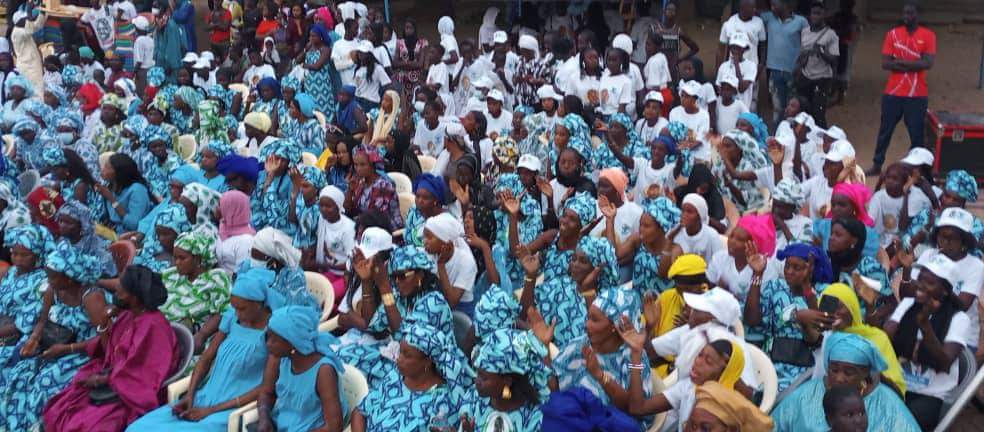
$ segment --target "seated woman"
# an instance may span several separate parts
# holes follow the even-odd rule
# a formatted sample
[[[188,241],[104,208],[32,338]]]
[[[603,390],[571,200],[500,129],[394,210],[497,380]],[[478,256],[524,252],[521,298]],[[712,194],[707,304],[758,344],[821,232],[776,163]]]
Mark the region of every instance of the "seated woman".
[[[559,215],[560,223],[558,229],[547,230],[530,242],[521,244],[517,233],[518,227],[515,221],[519,218],[520,204],[515,196],[511,197],[507,194],[503,196],[503,203],[510,216],[509,233],[510,251],[513,256],[519,257],[521,249],[533,254],[545,251],[543,262],[543,275],[545,281],[550,281],[567,273],[570,262],[581,236],[581,232],[589,227],[595,218],[597,209],[597,202],[590,194],[584,192],[573,195],[563,203]]]
[[[597,170],[603,170],[607,168],[614,168],[624,172],[630,172],[634,170],[634,159],[632,164],[625,163],[636,157],[641,157],[648,161],[651,157],[651,150],[641,139],[634,128],[630,117],[624,113],[616,113],[610,117],[607,128],[595,128],[595,133],[604,133],[605,141],[592,152],[592,166]]]
[[[218,267],[233,275],[240,262],[248,260],[254,236],[256,232],[251,225],[250,201],[249,196],[239,190],[230,190],[221,195],[218,206],[219,216],[218,234],[219,238],[216,247],[216,256],[218,263]]]
[[[751,135],[739,129],[735,129],[726,133],[720,142],[719,147],[721,158],[715,162],[712,170],[718,181],[717,186],[722,195],[733,202],[740,214],[757,210],[765,204],[764,197],[754,181],[733,179],[726,166],[730,166],[739,171],[754,171],[772,166],[769,158]]]
[[[66,244],[62,243],[45,257],[45,265],[50,289],[45,293],[45,306],[40,310],[45,316],[39,318],[30,336],[20,349],[20,360],[7,364],[0,376],[0,388],[6,389],[2,393],[4,402],[0,404],[0,410],[9,430],[32,430],[40,427],[42,410],[50,399],[68,385],[76,373],[88,360],[87,347],[94,343],[97,332],[97,323],[103,322],[106,303],[103,291],[93,286],[101,273],[101,264],[95,257],[87,255]],[[60,329],[65,336],[48,346],[44,345],[42,336],[54,328]]]
[[[271,315],[270,309],[265,304],[267,288],[273,281],[275,275],[272,271],[264,269],[252,269],[239,274],[232,289],[230,301],[231,309],[223,313],[219,329],[198,361],[191,376],[187,393],[173,406],[166,405],[145,415],[127,428],[132,431],[159,430],[208,430],[225,429],[230,411],[258,399],[264,371],[270,362],[265,341],[265,331]]]
[[[425,324],[449,335],[453,333],[451,310],[440,288],[438,277],[435,273],[435,264],[424,249],[410,246],[393,249],[385,273],[379,260],[364,257],[371,250],[364,247],[358,248],[352,265],[361,281],[362,299],[359,305],[358,314],[351,324],[352,328],[369,333],[371,337],[344,344],[339,348],[339,355],[348,363],[355,365],[366,374],[371,387],[384,378],[395,365],[380,351],[391,341],[402,341],[406,330],[403,322]],[[363,244],[367,244],[366,236],[375,241],[382,239],[378,234],[370,234],[369,229],[363,236]]]
[[[110,225],[115,227],[115,231],[119,234],[137,229],[138,223],[151,208],[153,204],[147,182],[142,175],[136,163],[128,156],[121,154],[113,154],[107,163],[102,166],[102,178],[107,182],[108,186],[100,184],[94,186],[105,201],[109,219]]]
[[[408,325],[404,330],[395,367],[376,383],[370,384],[370,391],[353,414],[351,424],[352,432],[380,432],[396,430],[423,430],[428,429],[449,430],[459,423],[462,410],[468,401],[468,396],[474,389],[475,374],[464,355],[456,345],[451,333],[418,321]]]
[[[95,188],[97,182],[90,172],[85,160],[73,149],[58,147],[48,147],[43,154],[43,158],[52,175],[59,183],[63,198],[68,202],[74,201],[85,206],[92,221],[101,221],[105,213],[105,207],[102,198]],[[73,147],[79,146],[73,143]]]
[[[700,255],[705,262],[709,262],[716,253],[724,248],[719,232],[713,227],[713,223],[708,213],[708,203],[703,196],[697,193],[689,193],[684,197],[680,206],[681,212],[680,224],[668,233],[668,239],[680,247],[683,253]],[[720,232],[724,232],[723,228]]]
[[[297,224],[284,217],[284,209],[288,208],[291,197],[292,184],[290,172],[301,161],[301,149],[297,143],[289,139],[275,139],[260,150],[260,158],[265,164],[257,179],[256,188],[252,195],[252,220],[254,228],[261,229],[269,226],[279,230],[290,236],[294,235],[297,229]]]
[[[695,164],[686,185],[676,187],[673,191],[673,195],[677,199],[676,205],[682,209],[686,198],[691,194],[696,194],[703,198],[704,205],[703,220],[716,232],[722,234],[726,232],[728,223],[723,198],[710,168],[703,164]]]
[[[520,432],[533,432],[541,430],[542,414],[539,407],[549,396],[544,360],[548,353],[547,346],[550,342],[550,329],[538,314],[530,313],[532,330],[524,331],[508,328],[498,329],[487,338],[475,358],[475,393],[463,411],[468,415],[461,422],[461,430],[469,432],[488,430],[498,424],[508,430]]]
[[[494,190],[500,205],[492,211],[493,220],[488,222],[488,231],[493,239],[492,250],[496,256],[501,256],[504,266],[499,275],[502,279],[500,285],[505,286],[504,280],[508,279],[509,287],[519,287],[525,274],[518,258],[510,252],[510,226],[511,214],[507,205],[513,201],[510,197],[517,198],[518,204],[516,217],[518,242],[522,244],[532,243],[543,232],[544,224],[539,200],[526,191],[526,181],[535,189],[538,181],[539,161],[535,161],[535,170],[531,170],[529,165],[517,169],[518,174],[505,173],[500,175]],[[472,217],[483,212],[472,212]],[[527,164],[532,162],[524,159]],[[466,216],[466,228],[468,216]]]
[[[626,193],[629,179],[621,169],[615,168],[605,168],[599,173],[598,186],[598,207],[600,214],[604,216],[604,220],[593,228],[590,235],[597,237],[606,237],[610,241],[616,240],[620,243],[626,241],[630,236],[639,233],[640,216],[643,214],[643,210],[638,203],[627,200]],[[620,260],[619,271],[619,281],[627,281],[631,279],[632,269],[631,262]],[[605,234],[610,228],[612,236]],[[641,199],[637,202],[642,203]]]
[[[345,207],[346,213],[355,217],[371,209],[379,211],[390,216],[393,228],[397,229],[404,226],[394,182],[378,172],[382,169],[383,159],[375,148],[362,145],[356,149],[353,159],[355,175],[349,186],[345,196]]]
[[[777,431],[792,431],[817,432],[830,430],[825,418],[822,403],[826,390],[834,386],[847,386],[857,389],[862,396],[869,421],[869,429],[902,432],[916,432],[922,430],[900,397],[888,386],[880,382],[878,377],[887,367],[877,348],[863,337],[845,332],[834,332],[827,338],[823,352],[823,362],[826,372],[824,376],[810,379],[793,390],[771,413]]]
[[[764,336],[763,350],[769,353],[778,376],[778,391],[783,391],[800,375],[813,367],[815,362],[813,352],[819,346],[822,331],[834,321],[819,310],[815,288],[819,284],[828,284],[834,280],[828,256],[817,247],[803,243],[797,243],[780,250],[776,257],[783,263],[783,278],[770,279],[763,284],[753,284],[748,293],[744,308],[744,322],[750,326],[758,327]]]
[[[747,300],[748,293],[753,285],[761,285],[762,282],[778,278],[780,269],[777,261],[771,257],[775,254],[776,230],[773,217],[770,213],[761,215],[746,215],[741,217],[727,238],[726,248],[715,253],[708,264],[707,275],[708,280],[730,292],[744,305]],[[746,329],[746,338],[759,343],[763,336],[755,329]]]
[[[699,255],[691,254],[684,254],[674,260],[667,273],[673,284],[672,288],[661,293],[658,299],[659,311],[657,322],[653,331],[653,336],[660,336],[687,322],[687,315],[685,308],[684,293],[693,293],[700,294],[709,290],[711,285],[706,276],[707,266],[705,261]],[[651,327],[653,324],[646,323]]]
[[[135,258],[133,263],[145,266],[156,272],[161,272],[174,264],[173,251],[174,243],[180,233],[190,231],[192,227],[188,219],[186,208],[180,204],[175,203],[168,205],[157,214],[154,226],[154,236],[146,241]]]
[[[41,291],[48,282],[44,265],[45,258],[54,246],[54,242],[49,232],[39,225],[28,224],[5,229],[4,235],[4,247],[10,249],[11,265],[0,283],[0,314],[3,318],[0,324],[0,340],[5,341],[0,348],[0,364],[5,364],[20,351],[18,347],[26,343],[32,334],[41,309]],[[35,341],[39,342],[40,334]]]
[[[318,196],[322,188],[327,185],[327,181],[322,170],[313,166],[299,165],[289,172],[291,183],[291,198],[288,202],[287,220],[297,227],[293,237],[294,246],[302,250],[309,248],[314,245],[320,218],[320,205]]]
[[[202,148],[198,151],[197,161],[200,167],[201,174],[206,180],[205,185],[211,189],[221,193],[230,189],[226,183],[225,178],[218,170],[218,161],[222,159],[233,152],[233,148],[228,142],[220,140],[211,140],[204,143]]]
[[[588,310],[588,316],[585,326],[586,334],[573,340],[563,347],[553,363],[555,377],[550,386],[555,390],[566,390],[572,387],[581,386],[589,390],[605,404],[610,404],[623,411],[629,411],[630,395],[628,391],[632,369],[637,366],[641,369],[643,396],[649,398],[651,391],[649,360],[644,355],[638,364],[631,361],[631,350],[617,330],[619,325],[624,325],[621,316],[630,316],[628,324],[635,325],[641,314],[641,301],[635,290],[619,287],[614,287],[600,292]]]
[[[963,306],[954,291],[961,271],[950,259],[942,255],[936,255],[921,265],[917,276],[915,297],[903,298],[885,326],[886,332],[900,358],[906,360],[905,374],[908,391],[905,396],[905,403],[923,430],[933,430],[939,422],[944,399],[950,397],[960,378],[958,357],[964,348],[976,342],[975,335],[969,335],[970,318],[962,310]]]
[[[302,306],[287,306],[274,311],[270,317],[265,339],[268,351],[277,361],[267,362],[263,383],[260,387],[258,407],[259,415],[259,430],[325,430],[335,432],[341,431],[350,408],[341,397],[340,374],[344,367],[341,360],[328,345],[338,340],[329,334],[318,334],[317,329],[320,313],[313,308]]]
[[[788,245],[799,243],[811,243],[813,239],[813,221],[801,213],[801,209],[805,202],[805,198],[800,184],[793,179],[783,179],[777,183],[771,191],[772,195],[772,213],[776,231],[776,250],[782,250]]]
[[[866,226],[856,219],[833,219],[831,226],[831,236],[826,250],[831,262],[835,282],[844,283],[860,293],[863,302],[861,308],[865,321],[878,327],[892,310],[897,302],[889,284],[886,272],[879,262],[870,256],[862,255],[866,234]],[[877,286],[873,286],[857,277],[862,276],[876,282]],[[817,287],[818,292],[823,292],[826,286],[822,285]]]
[[[215,239],[213,235],[196,231],[179,234],[173,245],[174,266],[166,269],[160,274],[168,294],[168,299],[159,309],[169,321],[181,323],[196,333],[195,340],[195,351],[200,352],[211,333],[199,331],[206,328],[213,329],[219,324],[221,316],[229,301],[230,275],[222,270],[215,267]]]
[[[298,93],[289,105],[289,114],[291,118],[295,119],[297,126],[291,130],[291,134],[285,137],[293,139],[298,143],[303,151],[319,156],[325,150],[325,129],[321,125],[315,115],[315,101],[313,97],[306,93]]]
[[[593,197],[597,195],[595,183],[589,178],[590,172],[586,171],[585,163],[579,152],[571,147],[566,147],[558,152],[557,161],[548,170],[547,175],[556,175],[549,183],[550,188],[545,188],[544,194],[547,198],[547,210],[546,215],[554,215],[559,219],[562,215],[567,200],[580,193],[586,193]]]
[[[122,274],[120,287],[115,293],[114,303],[118,307],[111,316],[112,320],[98,338],[91,340],[85,348],[90,360],[75,375],[70,385],[48,401],[44,411],[44,430],[73,431],[98,430],[121,430],[147,412],[160,406],[163,382],[174,372],[177,362],[175,333],[157,308],[166,301],[167,293],[159,276],[146,267],[130,266]]]
[[[300,266],[301,252],[292,246],[292,240],[284,232],[268,227],[257,232],[253,240],[250,259],[240,264],[240,271],[249,268],[265,268],[274,271],[276,275],[274,282],[270,287],[267,302],[272,311],[290,305],[308,306],[319,311],[322,306],[308,289],[303,270]]]
[[[943,209],[954,207],[965,208],[968,203],[977,202],[978,192],[976,179],[965,170],[954,170],[949,172],[942,194],[939,199],[940,210],[925,209],[913,216],[907,228],[901,236],[903,242],[913,248],[917,246],[928,242],[930,246],[934,245],[929,240],[929,235],[934,227],[933,221],[938,218]],[[978,245],[984,240],[984,222],[974,215],[971,232]]]
[[[414,205],[408,210],[403,238],[406,245],[423,246],[423,236],[424,224],[427,219],[438,215],[445,211],[444,207],[449,197],[450,192],[444,178],[428,173],[424,173],[413,179],[413,191],[415,198]]]
[[[334,292],[335,304],[338,305],[344,297],[346,290],[345,272],[347,268],[347,264],[355,246],[356,223],[344,214],[344,192],[334,186],[329,185],[322,188],[319,193],[318,204],[318,218],[317,229],[312,247],[314,252],[309,249],[306,253],[314,258],[314,269],[327,277],[332,284]]]
[[[169,194],[169,174],[176,168],[185,163],[171,148],[171,138],[167,131],[158,126],[150,125],[145,128],[141,135],[141,142],[144,147],[136,152],[134,158],[141,170],[150,188],[151,195],[161,199]]]
[[[91,218],[91,213],[89,209],[78,201],[67,201],[58,211],[57,216],[61,241],[69,244],[81,253],[95,258],[100,265],[99,275],[104,278],[112,278],[117,276],[118,272],[113,258],[108,249],[109,242],[95,234],[94,224]]]
[[[830,241],[832,221],[837,218],[856,219],[864,224],[866,233],[863,251],[864,256],[876,258],[881,247],[878,233],[873,228],[874,222],[868,214],[866,208],[871,196],[870,190],[863,184],[838,183],[834,188],[830,200],[830,210],[824,219],[815,219],[813,226],[814,243],[826,250]]]
[[[756,406],[741,395],[734,391],[715,381],[710,381],[696,388],[694,408],[686,423],[688,430],[713,431],[725,430],[748,431],[772,431],[775,423]]]
[[[437,273],[440,289],[448,303],[453,309],[462,311],[470,316],[473,314],[475,297],[473,293],[474,283],[477,276],[477,265],[469,247],[464,238],[465,233],[463,224],[449,213],[443,213],[427,219],[424,225],[423,234],[423,247],[437,265]]]

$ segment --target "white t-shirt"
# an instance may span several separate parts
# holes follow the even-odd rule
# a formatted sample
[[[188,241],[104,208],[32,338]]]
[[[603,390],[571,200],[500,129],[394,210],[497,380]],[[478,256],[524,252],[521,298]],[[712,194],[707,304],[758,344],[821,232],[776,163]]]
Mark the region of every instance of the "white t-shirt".
[[[598,86],[600,101],[599,110],[606,115],[612,115],[618,113],[620,105],[625,104],[627,113],[635,110],[632,104],[634,100],[633,83],[631,78],[625,74],[621,74],[616,76],[607,75],[603,75]]]
[[[897,238],[903,201],[903,197],[892,198],[884,188],[874,194],[868,204],[868,212],[875,224],[873,229],[880,235],[881,247],[888,247]],[[931,208],[931,202],[921,189],[912,187],[909,194],[908,211],[909,217],[913,217],[922,210]]]
[[[638,233],[639,227],[639,220],[644,210],[637,204],[630,201],[625,201],[622,206],[617,209],[614,224],[615,232],[618,239],[621,242],[625,241],[632,234]],[[591,230],[591,235],[597,237],[601,237],[605,236],[607,224],[607,218],[606,217]],[[601,210],[596,205],[596,215],[602,216]]]
[[[736,97],[732,104],[726,107],[720,99],[716,105],[716,129],[719,134],[724,134],[736,128],[737,120],[740,115],[749,111],[747,104]]]
[[[390,58],[389,52],[385,45],[380,45],[373,48],[373,54],[379,65],[385,68],[388,68],[392,66],[391,56]]]
[[[425,119],[421,118],[416,125],[415,132],[413,139],[413,145],[417,146],[423,155],[434,157],[438,157],[444,149],[444,141],[446,134],[446,124],[439,121],[434,129],[428,129]]]
[[[933,369],[909,362],[903,363],[903,374],[908,391],[941,399],[945,399],[956,386],[959,378],[959,362],[954,360],[948,372],[939,372]],[[953,314],[946,336],[941,338],[943,343],[957,343],[965,347],[975,342],[967,337],[970,320],[966,313],[960,311]],[[889,319],[899,324],[905,314],[915,303],[914,298],[908,297],[902,299]],[[922,341],[922,333],[920,330],[917,334],[917,341]],[[937,335],[938,339],[943,335]]]
[[[980,327],[980,321],[978,305],[984,282],[984,261],[969,254],[962,259],[954,262],[956,268],[960,269],[957,275],[958,280],[953,292],[958,295],[965,292],[976,297],[966,312],[970,319],[967,336],[971,346],[976,346],[979,341]],[[938,249],[927,249],[917,260],[917,264],[927,263],[929,259],[940,253]],[[911,277],[914,279],[918,277],[919,269],[914,267]]]
[[[325,247],[325,262],[344,263],[349,261],[353,250],[355,246],[355,222],[346,216],[342,214],[340,218],[337,222],[328,224],[327,236],[323,240],[325,245],[317,244],[317,237],[315,247]],[[337,270],[330,270],[336,274],[341,274],[344,272]]]
[[[635,125],[635,130],[645,144],[648,145],[659,136],[660,132],[665,128],[668,123],[667,119],[663,117],[659,117],[654,126],[649,126],[645,118],[640,118]]]
[[[832,189],[828,184],[827,180],[823,175],[812,177],[801,184],[801,188],[804,194],[810,218],[815,219],[824,217],[824,214],[820,214],[820,210],[829,204],[832,193]]]
[[[699,232],[692,236],[690,236],[685,228],[681,229],[674,239],[674,243],[680,246],[684,253],[692,253],[702,256],[706,262],[710,262],[714,254],[724,249],[721,237],[713,228],[706,224],[703,224]]]
[[[740,271],[737,270],[734,258],[729,254],[728,249],[724,248],[715,252],[708,264],[706,275],[709,281],[727,290],[736,296],[740,303],[744,304],[753,274],[751,267],[747,265]],[[779,278],[781,266],[777,260],[768,259],[762,278],[763,281]]]
[[[477,275],[477,266],[473,256],[468,248],[460,248],[456,247],[450,260],[446,263],[445,268],[448,274],[448,279],[452,287],[465,290],[459,302],[467,303],[474,300],[473,289],[475,279]],[[431,257],[436,264],[438,261],[438,257],[433,255]]]
[[[354,81],[356,88],[355,96],[373,102],[378,103],[381,101],[380,88],[391,83],[391,79],[385,71],[380,65],[376,65],[373,69],[372,76],[368,76],[368,68],[364,67],[360,67],[355,70],[354,77]]]
[[[559,64],[556,68],[555,79],[556,86],[562,93],[570,94],[571,92],[567,89],[566,84],[569,83],[576,78],[579,71],[579,64],[575,57],[573,56]]]
[[[677,106],[670,111],[669,117],[669,121],[679,121],[688,127],[694,138],[702,143],[692,151],[692,155],[696,160],[710,161],[711,153],[706,137],[710,129],[710,118],[708,113],[705,109],[701,109],[696,113],[693,114],[687,113],[683,106]]]
[[[342,85],[354,85],[354,78],[355,64],[351,57],[351,52],[357,48],[359,44],[359,40],[347,40],[343,38],[333,43],[331,47],[331,59],[335,67],[339,74]]]
[[[714,87],[711,83],[706,82],[701,85],[700,93],[698,96],[698,106],[702,109],[707,110],[710,104],[717,101],[717,96],[716,91]]]
[[[633,103],[635,100],[635,93],[647,87],[645,81],[642,71],[636,63],[630,63],[629,66],[628,75],[632,81],[632,87],[633,91],[632,95]]]
[[[722,26],[719,38],[719,43],[728,44],[732,35],[738,32],[746,33],[751,43],[750,48],[745,52],[745,57],[750,60],[755,64],[759,64],[758,53],[758,46],[760,42],[767,40],[767,34],[765,29],[764,22],[760,17],[754,16],[747,22],[742,20],[737,13],[729,18]]]
[[[665,163],[662,168],[656,169],[652,167],[651,160],[643,158],[638,157],[633,158],[634,164],[633,169],[631,174],[636,178],[636,184],[631,190],[632,200],[640,204],[646,197],[646,193],[649,187],[654,184],[658,185],[662,190],[672,190],[676,185],[674,173],[676,163]]]
[[[667,60],[663,53],[659,53],[649,58],[644,67],[644,72],[646,88],[651,89],[661,89],[669,84],[672,79]]]
[[[240,263],[249,259],[254,235],[252,234],[240,234],[223,240],[219,240],[216,244],[216,255],[219,267],[231,275],[235,273]]]
[[[776,241],[776,251],[781,250],[791,243],[812,243],[813,221],[809,218],[796,212],[791,219],[784,221],[794,239],[788,241],[782,231],[777,228]]]
[[[490,135],[494,132],[501,136],[503,135],[503,130],[512,130],[512,125],[513,117],[512,113],[502,108],[498,118],[493,117],[487,110],[487,105],[484,111],[487,123],[486,132]]]
[[[243,75],[243,83],[252,88],[256,86],[262,79],[267,77],[274,78],[276,77],[276,73],[273,67],[268,64],[263,64],[258,66],[250,66]]]
[[[746,106],[751,106],[754,92],[755,94],[755,83],[758,69],[756,63],[744,57],[739,65],[742,81],[751,81],[753,84],[748,87],[744,92],[739,91],[737,98],[744,102]],[[721,64],[718,70],[717,77],[718,80],[725,76],[729,76],[738,77],[733,61],[728,60]]]
[[[590,91],[599,92],[598,96],[600,101],[600,79],[591,75],[587,75],[581,76],[579,72],[574,74],[565,81],[566,85],[563,83],[560,84],[562,90],[565,94],[574,95],[581,99],[582,103],[587,104],[589,103],[588,95]]]
[[[555,178],[550,181],[551,188],[553,193],[552,197],[552,201],[553,207],[559,219],[562,216],[564,199],[569,188],[563,185]]]
[[[84,75],[88,81],[96,81],[94,73],[97,71],[102,71],[104,78],[107,78],[106,70],[100,62],[94,60],[89,64],[82,64],[82,70]]]
[[[114,48],[115,34],[114,18],[109,13],[109,8],[105,7],[97,8],[91,8],[81,16],[80,21],[91,26],[98,41],[101,47],[105,51]]]
[[[134,64],[141,69],[149,69],[155,65],[154,54],[154,39],[150,36],[146,35],[142,35],[137,37],[134,43],[134,50],[133,54],[134,58]]]

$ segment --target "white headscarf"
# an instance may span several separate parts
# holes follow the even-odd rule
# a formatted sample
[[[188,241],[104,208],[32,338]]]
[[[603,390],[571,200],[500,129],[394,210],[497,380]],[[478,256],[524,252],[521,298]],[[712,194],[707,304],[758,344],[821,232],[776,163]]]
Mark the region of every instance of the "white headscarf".
[[[287,267],[297,267],[301,258],[301,251],[292,246],[292,239],[280,230],[270,227],[266,227],[257,232],[253,240],[252,247],[258,250],[269,257],[282,262]]]
[[[135,98],[136,100],[136,92],[135,83],[131,79],[127,78],[119,78],[114,82],[114,87],[123,90],[124,94],[124,108],[129,109],[130,105]]]
[[[709,221],[708,210],[708,206],[705,199],[701,195],[694,193],[690,193],[685,196],[682,203],[684,204],[691,204],[696,208],[701,220],[702,225],[707,225]]]
[[[536,38],[532,36],[523,34],[519,37],[518,44],[520,49],[528,49],[534,52],[534,59],[538,59],[540,56],[538,42]]]
[[[479,32],[479,45],[487,45],[492,43],[492,36],[494,32],[498,30],[496,24],[496,18],[500,11],[495,7],[491,7],[486,10]]]
[[[337,230],[336,225],[344,221],[346,217],[342,216],[336,223],[329,222],[322,217],[319,218],[317,232],[316,255],[316,262],[321,263],[325,263],[325,244],[330,233]],[[319,200],[327,197],[334,201],[341,215],[345,215],[344,204],[344,193],[338,188],[332,185],[328,185],[321,189],[319,196]]]
[[[449,213],[445,212],[427,219],[423,227],[444,242],[452,242],[455,248],[467,248],[468,246],[464,238],[465,233],[463,224],[455,217]]]

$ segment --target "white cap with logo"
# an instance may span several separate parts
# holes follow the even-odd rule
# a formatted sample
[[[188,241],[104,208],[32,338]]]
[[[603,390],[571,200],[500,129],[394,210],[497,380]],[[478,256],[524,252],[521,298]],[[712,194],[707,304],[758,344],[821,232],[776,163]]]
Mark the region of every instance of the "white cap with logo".
[[[539,172],[541,170],[542,166],[540,159],[536,156],[532,154],[523,154],[519,159],[517,164],[517,168],[524,168],[535,172]]]
[[[686,305],[693,309],[709,313],[720,323],[726,326],[732,326],[739,318],[741,314],[741,307],[737,299],[729,292],[719,287],[716,287],[702,294],[686,293],[683,294]]]
[[[365,258],[371,258],[381,251],[390,250],[393,248],[392,236],[386,231],[381,228],[375,227],[369,227],[364,230],[360,243],[356,246]]]

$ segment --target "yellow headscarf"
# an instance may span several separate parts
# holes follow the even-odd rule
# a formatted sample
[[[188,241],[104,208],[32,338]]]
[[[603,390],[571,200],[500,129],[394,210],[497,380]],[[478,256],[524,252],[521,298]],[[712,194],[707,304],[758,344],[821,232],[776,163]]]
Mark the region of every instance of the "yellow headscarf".
[[[693,276],[706,273],[707,267],[706,261],[700,255],[694,254],[685,254],[680,256],[673,262],[668,271],[668,277],[672,278],[676,276]]]
[[[744,355],[743,350],[739,344],[733,341],[726,341],[731,344],[732,352],[730,357],[721,375],[717,381],[729,389],[734,389],[735,385],[740,379],[745,366]]]
[[[684,308],[685,304],[682,294],[679,290],[674,288],[663,292],[659,297],[660,313],[660,319],[656,331],[656,336],[664,334],[675,328],[674,324],[674,320]],[[705,274],[707,269],[707,265],[704,259],[700,255],[692,254],[686,254],[680,256],[673,262],[668,271],[668,277],[673,278],[677,276],[695,276]]]
[[[854,290],[846,284],[836,283],[828,286],[819,297],[821,301],[826,295],[836,298],[848,308],[852,321],[849,326],[843,329],[842,331],[864,337],[877,347],[888,367],[882,374],[897,387],[904,396],[906,389],[906,385],[903,378],[901,367],[890,339],[881,329],[865,324],[861,312],[859,300]]]
[[[740,432],[765,432],[772,431],[774,426],[772,419],[760,411],[755,405],[733,390],[717,382],[708,382],[696,388],[696,400],[695,409],[701,409],[713,415],[720,421],[730,428],[735,428]]]

